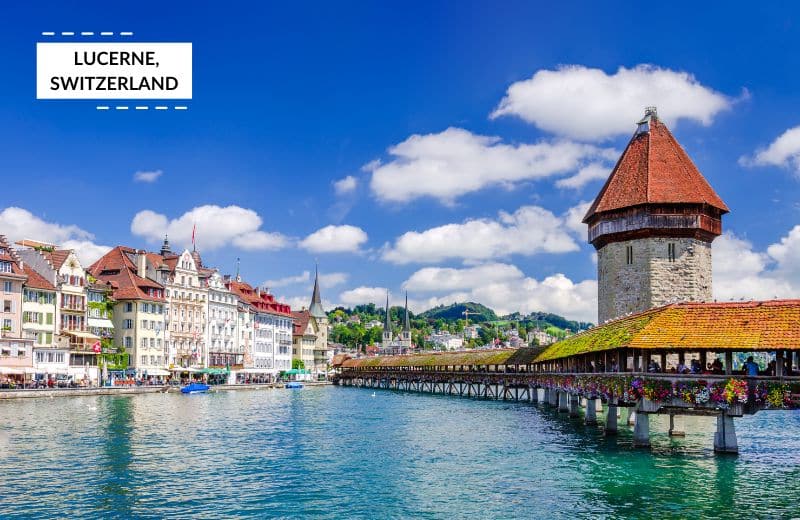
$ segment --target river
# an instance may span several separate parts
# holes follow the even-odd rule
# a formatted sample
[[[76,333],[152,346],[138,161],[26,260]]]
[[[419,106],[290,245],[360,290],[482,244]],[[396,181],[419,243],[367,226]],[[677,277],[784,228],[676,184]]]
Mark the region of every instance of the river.
[[[550,518],[603,517],[670,518],[799,517],[800,509],[800,412],[766,412],[736,420],[740,451],[739,456],[717,456],[712,451],[713,421],[704,417],[685,419],[686,438],[669,439],[664,417],[651,420],[652,450],[634,450],[623,416],[618,437],[604,437],[599,427],[589,427],[537,405],[386,391],[318,386],[297,390],[226,391],[204,395],[157,394],[8,400],[0,402],[0,518],[145,518],[304,518]]]

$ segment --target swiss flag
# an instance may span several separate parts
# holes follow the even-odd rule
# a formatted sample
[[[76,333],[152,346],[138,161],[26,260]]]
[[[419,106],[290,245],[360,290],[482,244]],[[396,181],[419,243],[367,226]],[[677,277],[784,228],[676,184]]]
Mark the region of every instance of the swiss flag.
[[[96,353],[100,353],[101,351],[101,344],[99,340],[92,345],[92,350]]]

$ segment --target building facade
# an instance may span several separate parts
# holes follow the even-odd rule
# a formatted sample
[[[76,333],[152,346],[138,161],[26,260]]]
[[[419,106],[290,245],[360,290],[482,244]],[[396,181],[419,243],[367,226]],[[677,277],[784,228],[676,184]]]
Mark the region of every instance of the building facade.
[[[588,237],[598,252],[598,319],[601,323],[617,317],[678,301],[709,301],[712,297],[712,282],[711,242],[722,233],[721,219],[728,209],[666,127],[658,118],[655,108],[647,109],[634,135],[583,220],[589,226]]]
[[[118,245],[94,263],[89,269],[90,274],[99,281],[108,285],[111,291],[112,307],[111,319],[114,329],[113,346],[117,354],[127,354],[130,367],[140,376],[166,376],[167,362],[165,332],[165,295],[163,286],[147,277],[149,261],[146,252]]]
[[[27,278],[24,269],[24,263],[17,253],[9,244],[5,236],[0,235],[0,290],[2,288],[0,314],[0,373],[5,379],[12,375],[14,379],[24,379],[24,367],[32,367],[33,345],[33,340],[23,335],[22,313],[23,285]]]
[[[217,271],[208,278],[208,322],[206,343],[208,347],[208,358],[206,364],[210,367],[228,367],[241,368],[244,363],[244,346],[238,341],[239,335],[239,299],[226,287],[224,279]]]

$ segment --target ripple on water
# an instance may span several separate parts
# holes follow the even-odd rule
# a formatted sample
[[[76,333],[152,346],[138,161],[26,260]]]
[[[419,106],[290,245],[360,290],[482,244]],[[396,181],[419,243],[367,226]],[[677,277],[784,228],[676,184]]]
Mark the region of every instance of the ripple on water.
[[[321,518],[594,517],[688,517],[797,516],[800,482],[800,413],[776,411],[736,420],[741,456],[715,457],[711,450],[714,422],[706,418],[685,418],[686,438],[669,439],[664,417],[651,419],[653,450],[633,450],[630,430],[621,424],[618,437],[604,437],[602,431],[537,406],[393,392],[377,392],[347,388],[308,388],[301,391],[242,391],[193,396],[159,394],[0,401],[0,501],[3,517],[146,518],[317,517]]]

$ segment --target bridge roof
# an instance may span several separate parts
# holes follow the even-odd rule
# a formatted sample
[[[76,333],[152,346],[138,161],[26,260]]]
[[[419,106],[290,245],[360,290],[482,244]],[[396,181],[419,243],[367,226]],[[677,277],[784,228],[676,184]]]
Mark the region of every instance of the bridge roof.
[[[494,349],[492,350],[475,350],[452,352],[446,352],[398,356],[379,356],[345,360],[342,364],[342,368],[402,367],[442,366],[461,365],[504,365],[517,351],[513,349]]]
[[[565,339],[550,346],[537,356],[536,361],[547,361],[582,354],[624,348],[679,350],[733,350],[746,351],[783,349],[800,350],[800,300],[773,300],[767,301],[712,303],[677,303],[656,308],[637,314],[618,319]]]

